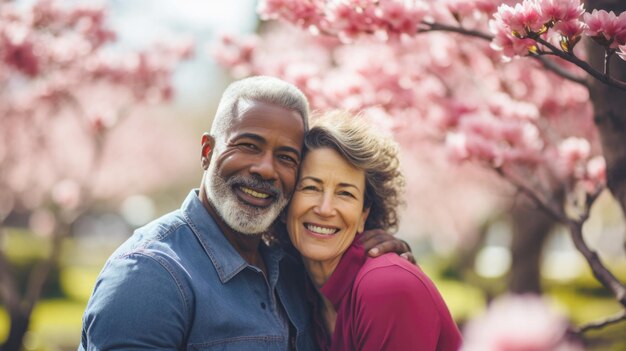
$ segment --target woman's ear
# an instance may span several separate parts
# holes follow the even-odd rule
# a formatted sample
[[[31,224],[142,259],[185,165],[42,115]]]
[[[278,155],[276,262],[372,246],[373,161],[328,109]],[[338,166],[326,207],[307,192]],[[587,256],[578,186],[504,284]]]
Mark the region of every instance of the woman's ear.
[[[201,160],[202,169],[207,170],[211,159],[212,153],[214,149],[215,144],[215,140],[209,133],[204,133],[202,136]]]
[[[359,222],[358,228],[357,232],[362,233],[364,230],[365,224],[369,214],[371,207],[370,209],[369,207],[364,209],[360,217]]]

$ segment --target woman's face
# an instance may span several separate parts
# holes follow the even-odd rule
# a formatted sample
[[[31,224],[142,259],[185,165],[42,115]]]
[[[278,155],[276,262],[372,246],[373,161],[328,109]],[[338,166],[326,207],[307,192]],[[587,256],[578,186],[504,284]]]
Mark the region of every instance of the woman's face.
[[[299,252],[308,260],[323,262],[336,262],[351,244],[357,232],[362,232],[370,209],[364,209],[365,177],[364,171],[353,167],[339,153],[329,148],[322,148],[309,151],[303,161],[300,173],[300,177],[287,212],[287,227],[291,241]]]

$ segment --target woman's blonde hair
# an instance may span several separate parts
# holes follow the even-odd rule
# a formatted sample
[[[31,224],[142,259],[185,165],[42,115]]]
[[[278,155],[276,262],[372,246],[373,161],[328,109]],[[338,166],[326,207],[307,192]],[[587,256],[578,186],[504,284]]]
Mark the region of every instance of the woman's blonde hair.
[[[402,195],[404,188],[404,177],[399,168],[398,146],[391,138],[383,136],[375,131],[367,120],[360,115],[355,115],[346,111],[328,111],[314,116],[311,127],[305,138],[305,152],[321,148],[330,148],[336,151],[354,167],[364,171],[366,187],[364,206],[371,209],[365,225],[365,229],[379,228],[390,231],[398,230],[398,209],[403,202]]]

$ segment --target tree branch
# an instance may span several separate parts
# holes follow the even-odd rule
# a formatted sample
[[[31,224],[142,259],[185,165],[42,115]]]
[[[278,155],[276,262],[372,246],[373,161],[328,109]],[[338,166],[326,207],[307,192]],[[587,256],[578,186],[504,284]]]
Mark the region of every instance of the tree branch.
[[[589,89],[589,86],[585,78],[577,75],[565,69],[561,66],[556,63],[545,56],[533,56],[533,58],[537,59],[546,69],[551,71],[556,74],[566,79],[582,85]]]
[[[19,308],[20,304],[20,298],[18,292],[17,287],[14,276],[11,273],[11,269],[4,253],[1,249],[0,252],[0,299],[4,302],[6,309],[12,309]],[[4,228],[0,222],[0,239],[5,233]]]
[[[551,54],[555,55],[576,65],[581,68],[595,78],[600,81],[608,85],[621,90],[626,90],[626,83],[615,79],[600,72],[594,69],[591,65],[584,61],[580,59],[576,56],[570,53],[563,52],[550,43],[544,39],[540,37],[534,38],[534,40],[543,45],[551,50]]]
[[[626,310],[625,310],[615,316],[607,318],[603,320],[598,321],[589,323],[576,328],[572,328],[572,332],[577,334],[581,334],[594,329],[600,329],[607,326],[626,320]]]
[[[424,21],[421,23],[428,27],[426,28],[418,30],[418,33],[422,33],[432,31],[445,31],[459,33],[464,35],[471,36],[483,39],[489,41],[493,40],[493,35],[479,31],[466,29],[462,27],[456,26],[452,26],[438,23],[434,22],[428,22]]]
[[[27,289],[25,293],[25,306],[30,312],[33,309],[41,294],[44,285],[48,278],[50,272],[57,261],[61,250],[62,239],[64,236],[64,229],[56,228],[53,234],[52,251],[46,259],[38,264],[30,275],[28,281]]]
[[[622,306],[626,307],[626,288],[604,265],[601,261],[597,253],[591,250],[584,240],[582,230],[582,226],[588,217],[591,206],[600,192],[597,192],[591,195],[591,199],[587,201],[581,219],[576,220],[568,218],[563,212],[556,208],[533,189],[511,174],[505,172],[500,166],[494,169],[503,177],[509,181],[521,191],[527,195],[541,208],[558,221],[564,224],[569,228],[572,239],[577,250],[583,255],[597,280],[611,292]]]
[[[523,193],[527,195],[537,206],[541,208],[549,215],[559,222],[563,223],[567,223],[568,219],[563,212],[557,209],[533,189],[523,182],[512,175],[506,172],[500,167],[496,167],[495,170],[499,175],[510,182],[519,190]]]
[[[445,31],[457,33],[464,35],[478,38],[489,41],[493,40],[493,35],[479,31],[466,29],[462,27],[447,25],[434,22],[427,22],[423,21],[422,23],[427,27],[418,30],[418,33],[423,33],[433,31]],[[545,68],[566,79],[585,86],[585,87],[589,87],[584,77],[578,76],[558,65],[552,61],[540,55],[533,55],[529,57],[536,59],[542,63]],[[566,57],[565,59],[569,61]]]
[[[578,251],[582,254],[588,263],[594,275],[604,286],[610,290],[622,306],[626,307],[626,287],[604,266],[596,252],[591,250],[584,240],[582,230],[583,222],[569,219],[566,224],[570,230],[573,242]]]

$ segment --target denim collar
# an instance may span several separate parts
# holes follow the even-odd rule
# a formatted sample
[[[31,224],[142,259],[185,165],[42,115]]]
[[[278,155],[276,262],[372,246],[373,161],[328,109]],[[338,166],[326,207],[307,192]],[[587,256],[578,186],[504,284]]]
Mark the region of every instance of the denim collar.
[[[181,207],[181,210],[186,221],[199,241],[204,250],[211,260],[217,272],[222,283],[227,282],[247,267],[259,271],[257,267],[248,264],[228,241],[211,215],[204,206],[198,196],[198,189],[191,190]],[[266,246],[262,240],[260,249],[270,276],[268,279],[275,281],[278,276],[278,271],[280,260],[284,257],[285,253],[278,245]]]

